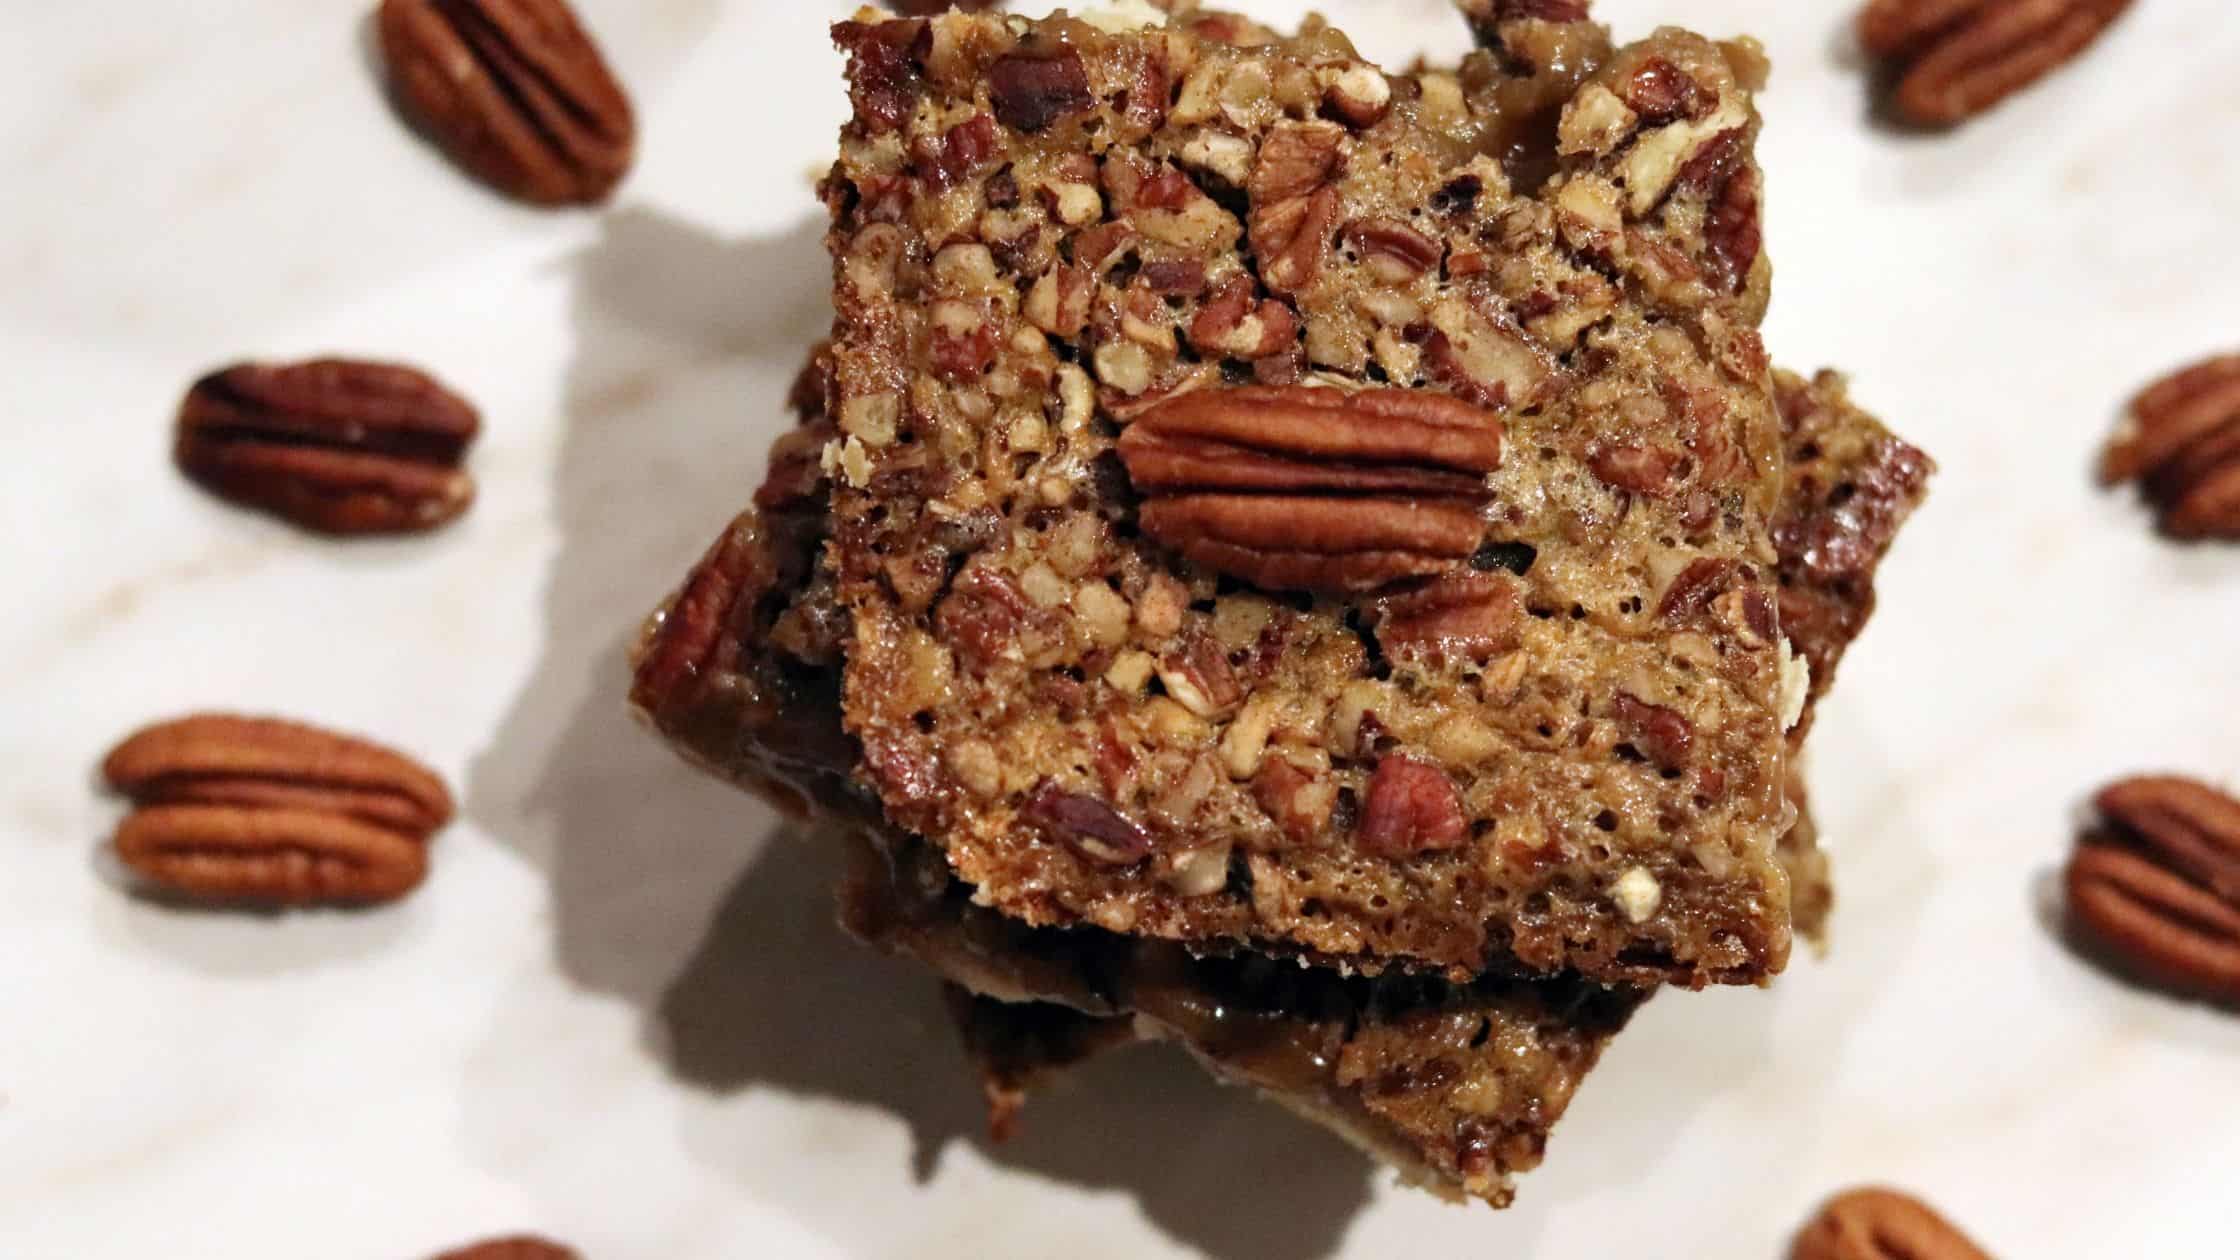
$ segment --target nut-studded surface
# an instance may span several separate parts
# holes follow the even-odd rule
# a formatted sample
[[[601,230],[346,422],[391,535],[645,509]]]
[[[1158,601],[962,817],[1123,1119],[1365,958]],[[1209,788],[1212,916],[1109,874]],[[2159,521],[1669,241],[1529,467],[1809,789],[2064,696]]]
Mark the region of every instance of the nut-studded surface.
[[[895,820],[937,841],[988,902],[1037,923],[1081,923],[1213,944],[1255,942],[1374,968],[1395,959],[1472,973],[1491,963],[1684,983],[1759,979],[1788,951],[1787,889],[1772,852],[1783,827],[1780,655],[1768,521],[1779,482],[1779,430],[1756,320],[1767,287],[1747,76],[1720,46],[1674,30],[1619,50],[1591,23],[1500,19],[1459,73],[1383,76],[1329,29],[1241,48],[1175,28],[1131,31],[953,15],[841,26],[856,114],[827,187],[836,270],[835,543],[855,636],[846,674],[849,727]],[[1338,438],[1233,443],[1221,475],[1179,494],[1140,456],[1179,406],[1216,409],[1227,432],[1275,433],[1304,386],[1321,389],[1340,418],[1407,390],[1499,425],[1498,467],[1462,464],[1463,495],[1411,481],[1456,473],[1428,449],[1388,455],[1413,516],[1359,512],[1358,463]],[[1144,847],[1074,843],[1064,819],[1141,829]],[[1294,476],[1290,520],[1236,482]],[[1294,554],[1376,557],[1359,569],[1294,562]]]

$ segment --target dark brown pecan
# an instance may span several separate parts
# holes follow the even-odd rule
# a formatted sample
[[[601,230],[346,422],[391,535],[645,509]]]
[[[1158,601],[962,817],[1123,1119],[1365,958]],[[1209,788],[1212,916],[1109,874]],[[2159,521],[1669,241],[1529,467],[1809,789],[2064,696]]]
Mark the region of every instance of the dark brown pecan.
[[[2131,0],[1870,0],[1857,18],[1856,29],[1862,45],[1870,52],[1900,65],[1892,102],[1909,121],[1926,126],[1951,126],[1979,114],[2077,56],[2131,6]]]
[[[1087,109],[1091,103],[1087,74],[1078,53],[1066,48],[1047,56],[1019,53],[1000,57],[988,70],[988,83],[996,118],[1011,128],[1030,132],[1041,131],[1065,116]]]
[[[573,1249],[536,1236],[519,1235],[486,1240],[444,1253],[433,1260],[579,1260],[579,1253]]]
[[[1662,58],[1651,57],[1645,60],[1622,85],[1622,99],[1649,125],[1658,125],[1680,118],[1698,118],[1716,105],[1717,92],[1707,92],[1686,72]]]
[[[1444,255],[1444,244],[1410,227],[1405,221],[1392,218],[1356,220],[1346,228],[1344,236],[1349,245],[1383,278],[1396,282],[1410,280],[1438,268]]]
[[[1250,203],[1248,234],[1262,280],[1273,292],[1295,294],[1319,272],[1341,210],[1341,198],[1332,183],[1343,162],[1344,128],[1336,123],[1318,121],[1280,124],[1264,140],[1246,185]]]
[[[388,72],[400,105],[466,170],[509,195],[540,204],[594,203],[605,199],[629,168],[634,154],[635,124],[631,101],[565,0],[382,0],[377,27]]]
[[[1149,408],[1122,434],[1117,450],[1137,491],[1145,496],[1139,519],[1146,534],[1210,568],[1270,589],[1367,591],[1407,577],[1430,576],[1469,560],[1481,537],[1477,509],[1489,496],[1484,475],[1499,466],[1502,428],[1498,417],[1450,397],[1398,389],[1345,392],[1292,385],[1185,392]]]
[[[2171,775],[2126,779],[2102,790],[2094,800],[2105,825],[2082,836],[2066,870],[2066,887],[2072,919],[2127,969],[2166,988],[2240,1005],[2240,801],[2207,785]]]
[[[1154,846],[1150,832],[1105,802],[1087,794],[1065,790],[1052,782],[1044,781],[1029,798],[1020,814],[1025,821],[1044,830],[1081,856],[1098,863],[1117,866],[1134,864],[1149,856]]]
[[[1790,1260],[1991,1260],[1982,1250],[1933,1209],[1913,1196],[1882,1188],[1862,1188],[1845,1192],[1828,1201],[1797,1235],[1791,1246]]]
[[[1466,831],[1459,794],[1445,772],[1437,766],[1400,754],[1382,757],[1368,782],[1360,828],[1360,842],[1371,854],[1402,859],[1423,852],[1449,849],[1463,843]]]
[[[473,500],[473,482],[460,466],[480,427],[475,408],[436,380],[410,367],[325,358],[286,366],[241,364],[208,375],[191,386],[178,412],[174,457],[183,473],[220,496],[272,512],[305,527],[337,534],[397,533],[430,529],[457,517]]]
[[[1324,107],[1327,112],[1356,130],[1365,130],[1379,122],[1390,112],[1393,96],[1391,88],[1381,71],[1366,65],[1340,75],[1324,92]]]
[[[1689,762],[1694,736],[1692,724],[1677,710],[1648,703],[1624,692],[1618,692],[1613,701],[1613,714],[1636,750],[1660,768],[1671,770],[1683,769]]]
[[[1507,573],[1463,571],[1444,575],[1419,588],[1388,596],[1377,601],[1375,631],[1378,643],[1389,657],[1404,662],[1483,662],[1500,653],[1513,650],[1520,644],[1520,627],[1524,615],[1521,585]]]
[[[155,884],[193,897],[285,904],[392,900],[415,887],[425,875],[427,838],[453,815],[452,798],[438,776],[408,757],[369,742],[286,721],[205,714],[151,726],[126,739],[104,759],[103,777],[137,807],[116,833],[116,850],[125,864]]]
[[[2125,425],[2105,452],[2100,473],[2106,485],[2136,480],[2145,496],[2158,508],[2160,528],[2174,538],[2240,538],[2240,354],[2227,354],[2198,363],[2155,382],[2134,399]]]

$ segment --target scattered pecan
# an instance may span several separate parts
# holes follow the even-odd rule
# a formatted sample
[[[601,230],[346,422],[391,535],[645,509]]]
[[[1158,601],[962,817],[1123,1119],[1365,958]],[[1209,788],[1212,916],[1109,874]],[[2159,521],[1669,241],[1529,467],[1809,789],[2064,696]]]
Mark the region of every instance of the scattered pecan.
[[[1974,117],[2077,56],[2131,6],[2131,0],[1871,0],[1856,18],[1859,41],[1871,53],[1899,66],[1892,101],[1904,118],[1924,126],[1951,126]]]
[[[994,118],[985,113],[976,115],[942,133],[939,137],[921,136],[913,140],[911,153],[913,170],[933,191],[941,191],[961,183],[984,168],[998,152],[998,134]]]
[[[1287,304],[1272,298],[1261,298],[1250,275],[1239,271],[1225,278],[1201,307],[1187,330],[1191,345],[1205,355],[1256,360],[1272,355],[1294,344],[1298,334],[1298,319]]]
[[[1137,491],[1147,497],[1139,516],[1144,533],[1205,566],[1266,588],[1345,592],[1370,590],[1403,578],[1429,576],[1469,559],[1482,532],[1476,509],[1489,498],[1484,475],[1499,465],[1502,427],[1497,417],[1452,398],[1396,388],[1351,392],[1292,386],[1193,390],[1147,409],[1123,432],[1117,450]]]
[[[509,195],[544,205],[603,201],[628,170],[634,153],[635,125],[631,101],[565,0],[382,0],[377,24],[386,65],[400,104],[460,166]]]
[[[996,117],[1006,125],[1020,131],[1038,132],[1067,116],[1086,109],[1092,104],[1087,75],[1079,54],[1067,48],[1046,56],[1018,52],[998,59],[988,70],[988,84]]]
[[[1590,452],[1588,464],[1598,479],[1615,488],[1654,498],[1660,498],[1674,492],[1681,455],[1657,447],[1631,444],[1598,444]]]
[[[2105,453],[2100,471],[2104,484],[2135,480],[2158,510],[2160,527],[2174,538],[2240,538],[2240,354],[2229,354],[2195,364],[2149,386],[2134,399],[2125,424]]]
[[[136,805],[115,836],[116,850],[125,864],[153,883],[193,897],[286,904],[388,901],[411,891],[425,876],[427,840],[453,815],[451,796],[438,776],[411,759],[379,745],[290,722],[207,713],[151,726],[124,740],[103,761],[104,779]]]
[[[1367,129],[1379,122],[1390,112],[1393,96],[1390,84],[1381,71],[1371,66],[1359,65],[1337,73],[1324,92],[1324,107],[1330,114],[1357,130]]]
[[[1379,761],[1369,780],[1360,823],[1360,841],[1370,852],[1384,857],[1403,858],[1422,852],[1450,849],[1464,842],[1466,829],[1459,794],[1443,769],[1405,755],[1389,755]]]
[[[1037,787],[1022,809],[1022,818],[1031,825],[1037,826],[1086,859],[1106,865],[1131,865],[1149,856],[1155,847],[1150,832],[1105,802],[1087,794],[1066,790],[1047,780]]]
[[[1279,124],[1264,140],[1246,185],[1250,203],[1248,234],[1262,280],[1273,291],[1290,295],[1305,286],[1320,270],[1341,210],[1341,199],[1333,182],[1343,163],[1344,128],[1336,123],[1320,121]]]
[[[1849,1190],[1828,1201],[1797,1235],[1791,1246],[1790,1260],[1991,1260],[1982,1250],[1932,1208],[1910,1195],[1878,1187]]]
[[[457,517],[473,500],[473,481],[459,465],[480,427],[474,407],[431,377],[410,367],[336,359],[325,359],[284,366],[239,364],[205,376],[189,389],[178,412],[173,457],[185,475],[220,496],[274,513],[308,528],[336,534],[396,533],[430,529]]]
[[[1402,662],[1484,661],[1518,646],[1523,615],[1522,586],[1506,572],[1463,571],[1443,575],[1426,585],[1382,598],[1376,605],[1375,635],[1387,656]]]
[[[2065,874],[2072,920],[2129,970],[2173,990],[2240,1005],[2240,800],[2199,782],[2167,775],[2125,779],[2102,790],[2094,799],[2104,825],[2080,838]]]
[[[571,1248],[532,1235],[518,1235],[487,1240],[444,1253],[433,1260],[579,1260],[579,1253]]]

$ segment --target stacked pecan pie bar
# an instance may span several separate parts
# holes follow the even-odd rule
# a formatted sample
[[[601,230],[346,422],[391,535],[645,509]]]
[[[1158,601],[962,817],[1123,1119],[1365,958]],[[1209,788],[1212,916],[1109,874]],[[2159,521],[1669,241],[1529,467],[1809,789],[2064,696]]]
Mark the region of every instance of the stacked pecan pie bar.
[[[986,14],[842,22],[853,114],[827,184],[837,321],[803,379],[765,486],[650,627],[639,653],[636,704],[688,756],[823,819],[851,857],[840,898],[852,931],[947,978],[1000,1119],[1049,1070],[1124,1039],[1168,1040],[1446,1192],[1503,1203],[1606,1041],[1656,986],[1765,982],[1828,903],[1792,760],[1807,712],[1872,605],[1872,570],[1925,485],[1928,462],[1846,401],[1840,380],[1776,375],[1756,331],[1770,280],[1760,247],[1755,48],[1668,30],[1620,48],[1570,0],[1466,4],[1481,45],[1455,71],[1386,75],[1318,22],[1289,38],[1219,14],[1029,21]]]

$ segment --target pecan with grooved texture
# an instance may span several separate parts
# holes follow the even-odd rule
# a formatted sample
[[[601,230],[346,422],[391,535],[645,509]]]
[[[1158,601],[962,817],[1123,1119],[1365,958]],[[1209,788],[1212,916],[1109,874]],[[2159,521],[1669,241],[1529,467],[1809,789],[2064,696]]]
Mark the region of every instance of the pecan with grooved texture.
[[[1797,1235],[1791,1247],[1790,1260],[1989,1260],[1989,1256],[1932,1208],[1912,1196],[1886,1189],[1866,1188],[1848,1191],[1828,1201]]]
[[[2240,1005],[2240,800],[2199,782],[2167,775],[2125,779],[2102,790],[2094,800],[2105,825],[2081,838],[2066,869],[2066,888],[2071,919],[2128,970],[2170,989]]]
[[[1482,537],[1478,509],[1490,497],[1485,478],[1500,462],[1502,428],[1498,416],[1450,397],[1402,389],[1340,390],[1285,386],[1193,391],[1162,402],[1140,415],[1118,441],[1118,452],[1137,491],[1146,497],[1139,517],[1144,533],[1207,567],[1269,589],[1359,592],[1441,572],[1469,560]]]
[[[579,1253],[573,1249],[536,1236],[520,1235],[487,1240],[438,1255],[434,1260],[579,1260]]]
[[[307,528],[338,534],[398,533],[429,529],[454,519],[473,501],[473,481],[459,465],[480,427],[474,407],[435,380],[409,367],[334,359],[280,366],[241,364],[211,374],[194,383],[181,403],[173,455],[184,474],[221,497],[271,512]]]
[[[453,815],[452,798],[439,777],[408,757],[372,743],[287,721],[206,714],[150,726],[123,741],[103,761],[104,779],[136,805],[115,836],[116,851],[127,866],[157,885],[198,898],[287,904],[384,901],[404,895],[425,876],[427,839]]]
[[[1900,66],[1892,102],[1909,121],[1926,126],[1951,126],[1981,113],[2080,54],[2105,28],[2130,7],[2131,0],[1871,0],[1857,17],[1857,33],[1865,49]]]
[[[1265,140],[1246,184],[1251,206],[1247,230],[1262,281],[1274,292],[1290,294],[1305,286],[1321,267],[1341,210],[1341,198],[1333,182],[1343,163],[1344,128],[1335,123],[1320,121],[1279,125]]]
[[[539,204],[593,203],[604,200],[626,172],[634,154],[635,122],[629,98],[565,0],[382,0],[377,30],[388,72],[400,105],[460,166],[508,195]]]
[[[1455,785],[1440,767],[1401,754],[1382,758],[1369,779],[1360,827],[1360,842],[1369,852],[1388,857],[1407,857],[1421,852],[1449,849],[1461,844],[1465,837],[1465,821]]]
[[[2178,538],[2240,538],[2240,353],[2205,360],[2154,383],[2135,398],[2125,423],[2104,454],[2100,473],[2106,485],[2137,480],[2144,495],[2156,506],[2162,531]]]

